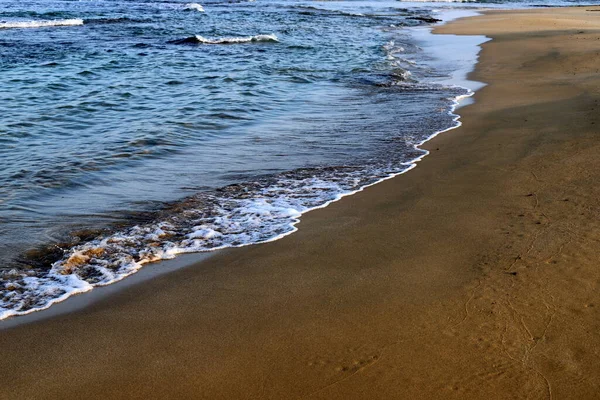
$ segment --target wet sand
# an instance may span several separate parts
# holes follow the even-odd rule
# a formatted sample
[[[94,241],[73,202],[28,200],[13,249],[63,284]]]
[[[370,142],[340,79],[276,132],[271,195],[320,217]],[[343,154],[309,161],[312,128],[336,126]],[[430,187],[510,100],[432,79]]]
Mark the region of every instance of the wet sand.
[[[600,7],[491,12],[440,27],[438,33],[484,34],[494,39],[483,46],[480,62],[470,78],[490,84],[475,94],[475,103],[460,110],[464,126],[436,138],[424,146],[433,151],[413,171],[304,216],[297,233],[272,243],[222,252],[198,264],[118,291],[84,309],[0,331],[0,399],[119,398],[262,399],[592,399],[600,393],[600,100],[600,11]]]

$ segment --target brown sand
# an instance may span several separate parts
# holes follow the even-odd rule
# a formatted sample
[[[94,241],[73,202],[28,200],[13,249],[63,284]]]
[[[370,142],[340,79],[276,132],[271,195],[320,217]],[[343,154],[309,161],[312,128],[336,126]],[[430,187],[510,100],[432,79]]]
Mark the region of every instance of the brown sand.
[[[444,33],[485,34],[495,39],[485,45],[474,78],[490,84],[476,95],[476,103],[461,110],[464,127],[440,136],[426,145],[434,151],[415,170],[303,217],[299,232],[274,243],[223,252],[205,262],[128,288],[83,310],[0,332],[0,397],[15,399],[45,398],[338,399],[591,399],[600,396],[600,69],[600,13],[586,8],[493,12],[473,19],[461,20],[438,30]]]

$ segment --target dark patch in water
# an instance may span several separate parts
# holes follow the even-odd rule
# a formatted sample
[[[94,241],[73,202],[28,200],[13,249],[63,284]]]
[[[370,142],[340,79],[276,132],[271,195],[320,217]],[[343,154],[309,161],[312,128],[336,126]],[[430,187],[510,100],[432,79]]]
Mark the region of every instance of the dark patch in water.
[[[416,17],[408,17],[406,18],[410,20],[414,20],[421,21],[427,23],[437,23],[443,21],[441,20],[436,18],[430,17],[426,17],[418,16]]]
[[[127,23],[148,23],[152,22],[152,19],[131,18],[129,17],[118,17],[116,18],[97,18],[85,19],[84,22],[87,25],[114,24]]]
[[[177,45],[186,44],[197,44],[201,43],[196,36],[192,36],[182,39],[178,39],[169,41],[166,43],[173,44],[179,44]]]

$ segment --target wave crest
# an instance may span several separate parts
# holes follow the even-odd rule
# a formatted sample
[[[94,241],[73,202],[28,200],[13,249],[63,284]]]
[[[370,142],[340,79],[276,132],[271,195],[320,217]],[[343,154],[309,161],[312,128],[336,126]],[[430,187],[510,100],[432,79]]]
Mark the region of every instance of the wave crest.
[[[182,39],[171,41],[168,43],[177,44],[234,44],[247,43],[270,42],[279,42],[277,36],[273,34],[263,34],[259,35],[244,37],[229,37],[212,39],[197,35]]]
[[[84,23],[83,19],[63,19],[61,20],[48,20],[24,21],[0,22],[0,29],[21,28],[38,28],[42,27],[65,26],[74,26],[83,25]]]
[[[185,9],[188,10],[192,11],[205,12],[203,6],[197,3],[189,3],[185,5]]]

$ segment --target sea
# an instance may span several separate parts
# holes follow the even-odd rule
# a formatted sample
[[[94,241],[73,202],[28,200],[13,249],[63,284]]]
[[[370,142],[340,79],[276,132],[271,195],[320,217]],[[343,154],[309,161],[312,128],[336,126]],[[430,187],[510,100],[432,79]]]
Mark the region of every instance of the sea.
[[[412,169],[428,153],[419,146],[436,135],[460,125],[457,104],[482,85],[465,79],[484,40],[441,42],[429,33],[433,24],[482,9],[559,6],[587,4],[580,1],[537,1],[427,2],[379,1],[207,0],[199,3],[171,0],[1,0],[0,5],[0,319],[42,310],[73,295],[121,280],[148,263],[175,257],[181,253],[205,252],[272,241],[294,232],[302,214]]]

